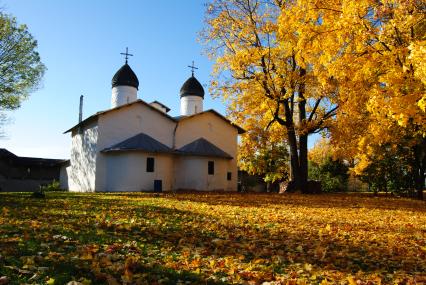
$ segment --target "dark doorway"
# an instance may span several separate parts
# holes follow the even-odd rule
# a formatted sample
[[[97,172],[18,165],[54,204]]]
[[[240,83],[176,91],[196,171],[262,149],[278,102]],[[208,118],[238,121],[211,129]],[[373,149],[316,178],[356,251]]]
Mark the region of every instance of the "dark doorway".
[[[154,180],[154,192],[162,192],[162,180]]]

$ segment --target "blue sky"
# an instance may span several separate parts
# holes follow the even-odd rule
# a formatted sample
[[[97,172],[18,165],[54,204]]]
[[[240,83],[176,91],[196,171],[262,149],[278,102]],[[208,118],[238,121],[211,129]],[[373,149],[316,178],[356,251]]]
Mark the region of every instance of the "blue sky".
[[[7,113],[12,121],[5,126],[6,138],[0,139],[0,147],[5,148],[20,156],[26,156],[60,158],[69,158],[71,141],[70,135],[62,133],[77,123],[79,96],[84,95],[83,118],[110,107],[111,83],[112,76],[124,64],[124,58],[120,54],[127,47],[134,56],[129,59],[129,64],[138,76],[140,84],[138,97],[148,102],[158,100],[171,108],[170,115],[179,115],[179,90],[182,84],[191,74],[188,67],[193,59],[199,68],[195,75],[204,86],[207,93],[212,64],[203,53],[203,47],[197,40],[199,31],[203,28],[204,10],[204,0],[142,0],[138,1],[122,0],[77,0],[69,1],[47,0],[0,0],[0,4],[4,12],[14,15],[20,23],[25,23],[38,42],[38,50],[47,69],[41,88],[32,94],[19,110]],[[224,115],[226,108],[220,98],[213,99],[207,94],[204,101],[204,109],[214,108]]]
[[[198,33],[203,27],[204,6],[202,1],[193,0],[177,1],[173,0],[137,1],[74,0],[70,1],[45,0],[41,1],[19,0],[4,0],[0,3],[5,12],[16,16],[19,23],[25,23],[38,42],[38,50],[47,69],[42,87],[30,96],[17,111],[8,112],[12,122],[5,127],[6,138],[0,140],[0,146],[8,149],[18,155],[65,158],[69,157],[70,143],[70,134],[61,134],[78,121],[78,106],[80,93],[84,95],[84,105],[83,118],[110,107],[111,85],[111,78],[124,62],[124,58],[120,54],[128,45],[130,53],[135,55],[128,60],[130,65],[137,75],[140,82],[138,97],[149,102],[157,100],[171,107],[171,115],[179,115],[179,90],[184,81],[191,75],[188,66],[194,60],[199,69],[195,74],[202,84],[208,85],[212,63],[202,54],[203,46],[197,41]],[[220,99],[213,100],[207,95],[204,104],[205,108],[214,108],[224,114],[225,108]]]

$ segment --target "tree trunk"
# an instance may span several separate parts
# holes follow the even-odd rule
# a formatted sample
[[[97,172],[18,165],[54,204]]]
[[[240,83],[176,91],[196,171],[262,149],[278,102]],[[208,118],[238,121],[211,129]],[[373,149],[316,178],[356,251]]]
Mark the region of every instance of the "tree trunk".
[[[309,193],[310,191],[307,186],[308,176],[308,134],[306,130],[303,130],[303,126],[306,121],[306,100],[304,96],[305,92],[305,83],[300,83],[298,94],[299,98],[298,107],[299,111],[298,118],[298,123],[301,128],[299,136],[299,152],[300,182],[300,186],[302,193]],[[306,76],[306,72],[305,68],[300,70],[300,75],[302,78]]]
[[[295,188],[299,190],[303,190],[301,188],[301,177],[298,151],[297,140],[294,128],[290,127],[291,128],[287,128],[288,139],[290,150],[291,175],[291,179],[295,184]]]
[[[424,167],[420,167],[419,172],[418,183],[416,183],[417,185],[417,198],[421,200],[423,200],[423,190],[425,187],[425,167],[423,166]]]
[[[307,186],[308,185],[307,180],[308,182],[308,146],[307,148],[308,142],[308,135],[303,135],[299,137],[299,159],[300,173],[300,177],[301,189],[303,193],[309,193],[310,191]]]
[[[415,163],[415,186],[417,193],[417,198],[421,200],[423,200],[423,190],[425,187],[425,181],[426,159],[426,151],[425,153],[426,145],[426,139],[422,139],[421,143],[419,144],[414,147]]]
[[[307,189],[308,171],[308,134],[299,136],[299,142],[298,142],[295,130],[293,125],[289,125],[291,126],[287,126],[287,133],[290,150],[291,174],[291,178],[294,183],[296,189],[301,191],[303,193],[308,193],[309,189]]]

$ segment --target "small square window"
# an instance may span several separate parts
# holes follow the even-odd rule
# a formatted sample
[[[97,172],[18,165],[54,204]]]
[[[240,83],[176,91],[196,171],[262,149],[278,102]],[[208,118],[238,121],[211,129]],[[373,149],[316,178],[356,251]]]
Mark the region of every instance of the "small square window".
[[[214,175],[214,161],[208,161],[208,174],[210,175]]]
[[[148,157],[147,160],[147,164],[146,171],[149,172],[154,172],[154,158],[152,157]]]
[[[230,181],[232,180],[232,172],[227,172],[227,180]]]

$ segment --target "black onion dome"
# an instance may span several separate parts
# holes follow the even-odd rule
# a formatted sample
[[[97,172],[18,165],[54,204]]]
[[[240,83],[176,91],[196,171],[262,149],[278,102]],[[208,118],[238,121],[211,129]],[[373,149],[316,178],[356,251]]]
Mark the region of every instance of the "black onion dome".
[[[139,83],[138,79],[136,75],[127,63],[126,63],[117,71],[112,79],[112,87],[121,86],[130,86],[134,87],[138,90]]]
[[[205,93],[203,88],[199,81],[193,76],[191,76],[183,85],[180,90],[180,95],[181,97],[188,96],[198,96],[204,98],[204,95]]]

